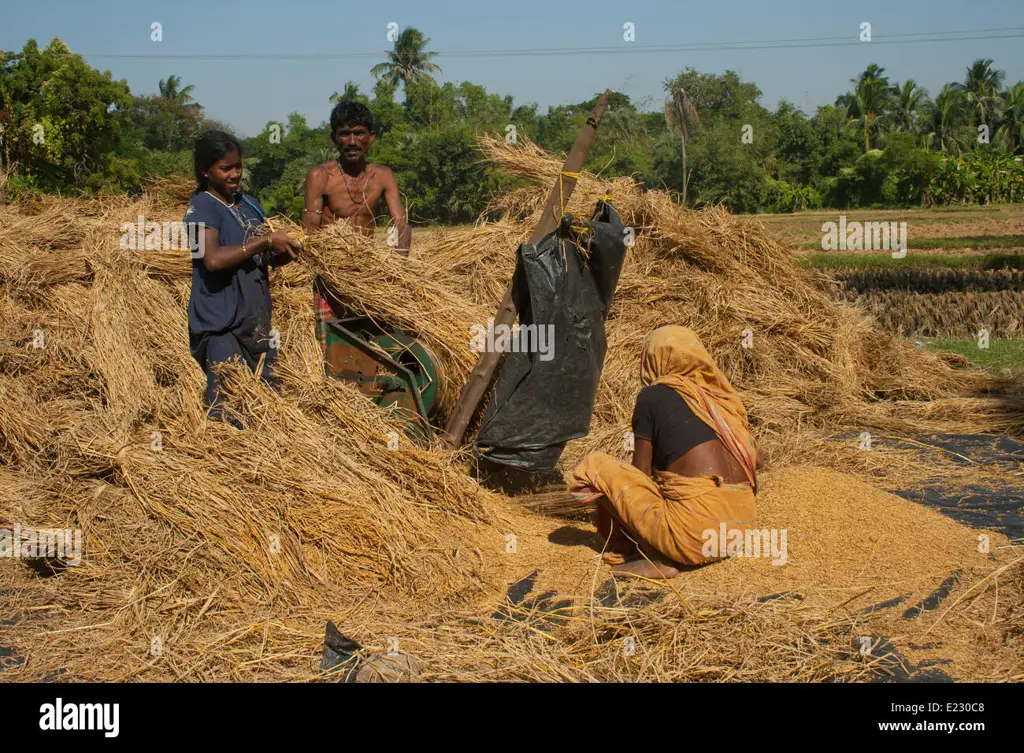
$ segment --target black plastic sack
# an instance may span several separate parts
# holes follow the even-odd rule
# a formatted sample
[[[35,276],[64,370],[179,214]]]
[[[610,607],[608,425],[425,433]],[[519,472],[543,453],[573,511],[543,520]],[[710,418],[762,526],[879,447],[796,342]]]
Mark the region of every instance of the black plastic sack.
[[[589,253],[585,257],[570,239],[572,218],[564,218],[559,228],[536,244],[522,244],[517,253],[514,293],[520,324],[519,332],[509,343],[491,402],[487,408],[476,442],[478,456],[497,466],[537,473],[553,470],[568,440],[587,435],[607,347],[604,321],[612,300],[625,257],[626,231],[616,210],[607,202],[599,200],[583,241]],[[493,345],[500,348],[502,333],[495,332]]]
[[[358,658],[356,652],[363,648],[359,643],[342,635],[333,622],[328,620],[326,627],[323,653],[320,668],[321,672],[332,674],[337,673],[341,675],[343,683],[354,682],[354,678],[359,666]]]

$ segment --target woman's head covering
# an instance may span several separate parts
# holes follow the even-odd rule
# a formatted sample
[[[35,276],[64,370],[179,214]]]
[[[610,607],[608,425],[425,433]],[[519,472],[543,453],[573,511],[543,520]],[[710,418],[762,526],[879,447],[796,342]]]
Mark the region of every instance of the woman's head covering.
[[[746,472],[751,484],[756,486],[756,464],[758,449],[750,428],[745,407],[726,376],[716,365],[695,333],[687,327],[671,325],[653,330],[646,336],[641,357],[641,380],[644,386],[663,384],[672,388],[686,401],[692,412],[713,429]]]

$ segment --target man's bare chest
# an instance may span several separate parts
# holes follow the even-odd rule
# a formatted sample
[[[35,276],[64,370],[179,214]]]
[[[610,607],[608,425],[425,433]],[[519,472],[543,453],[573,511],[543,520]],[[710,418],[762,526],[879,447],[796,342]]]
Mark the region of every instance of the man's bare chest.
[[[359,177],[353,178],[339,172],[330,172],[325,190],[326,202],[334,214],[341,216],[349,216],[363,212],[372,212],[377,203],[383,195],[384,186],[377,181],[372,173]]]

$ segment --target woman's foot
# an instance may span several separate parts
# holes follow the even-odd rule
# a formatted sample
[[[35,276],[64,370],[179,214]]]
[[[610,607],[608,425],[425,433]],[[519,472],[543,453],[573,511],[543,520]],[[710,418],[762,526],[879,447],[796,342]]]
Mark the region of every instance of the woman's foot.
[[[624,528],[614,520],[603,506],[599,506],[595,513],[597,531],[605,563],[614,566],[620,565],[636,556],[638,552],[636,543],[626,535]]]
[[[653,558],[649,559],[639,558],[611,568],[615,574],[631,575],[651,579],[671,579],[680,574],[681,569],[669,561]]]

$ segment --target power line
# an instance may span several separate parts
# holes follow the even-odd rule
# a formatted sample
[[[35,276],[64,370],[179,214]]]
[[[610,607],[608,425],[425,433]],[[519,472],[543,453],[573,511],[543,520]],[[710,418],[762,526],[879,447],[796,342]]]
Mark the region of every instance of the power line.
[[[730,42],[698,43],[675,45],[638,46],[632,43],[615,46],[561,49],[526,49],[451,51],[433,53],[437,57],[553,57],[579,55],[616,55],[655,54],[689,52],[717,52],[873,45],[912,44],[1019,38],[1024,37],[1024,31],[1024,27],[1005,27],[1000,29],[982,29],[966,31],[922,32],[874,36],[871,42],[862,42],[849,36]],[[383,51],[343,53],[247,54],[90,54],[82,53],[82,57],[97,59],[249,60],[328,60],[379,59]]]

